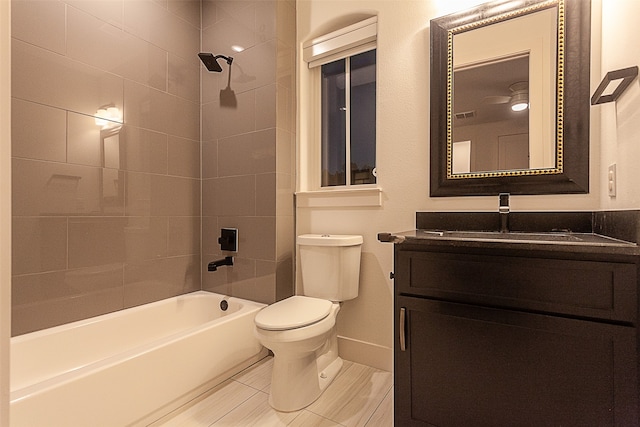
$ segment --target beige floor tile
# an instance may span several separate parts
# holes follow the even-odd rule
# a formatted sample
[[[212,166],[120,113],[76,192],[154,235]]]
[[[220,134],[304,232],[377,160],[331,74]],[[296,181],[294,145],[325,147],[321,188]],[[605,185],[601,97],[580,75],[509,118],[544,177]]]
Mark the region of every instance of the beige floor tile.
[[[305,409],[346,426],[364,426],[389,390],[392,385],[392,373],[382,371],[366,366],[346,361],[343,368],[332,384],[326,389],[321,399],[318,400]]]
[[[393,416],[393,387],[392,387],[382,401],[372,416],[366,424],[366,427],[392,427],[394,423]]]
[[[273,364],[273,357],[267,357],[247,368],[233,377],[231,378],[243,384],[261,391],[268,392],[270,387],[271,379],[271,375]]]
[[[302,410],[300,414],[287,426],[292,427],[341,427],[342,425],[333,421],[320,416],[311,412],[304,410]]]
[[[366,366],[347,361],[334,381],[325,391],[318,400],[303,410],[289,413],[277,412],[268,403],[273,357],[268,357],[251,366],[227,381],[153,424],[153,427],[183,426],[240,427],[276,427],[281,426],[304,427],[348,427],[355,426],[378,427],[393,427],[393,405],[392,374]]]
[[[251,398],[216,422],[210,427],[274,427],[287,426],[299,415],[300,411],[288,413],[281,412],[277,412],[268,404],[268,394],[261,392],[256,392]]]
[[[252,388],[233,380],[228,380],[179,409],[174,411],[175,415],[170,414],[151,426],[175,427],[182,426],[186,427],[209,426],[259,392]]]

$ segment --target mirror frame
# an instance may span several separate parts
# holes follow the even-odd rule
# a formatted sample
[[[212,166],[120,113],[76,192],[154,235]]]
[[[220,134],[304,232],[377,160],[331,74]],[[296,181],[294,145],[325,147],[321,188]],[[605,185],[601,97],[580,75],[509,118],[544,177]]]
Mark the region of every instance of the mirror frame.
[[[452,196],[514,194],[554,194],[589,193],[590,61],[591,25],[591,0],[496,0],[473,8],[434,19],[430,21],[431,57],[431,88],[430,193],[431,197]],[[477,28],[514,17],[523,9],[538,9],[541,4],[557,5],[559,13],[558,40],[561,47],[557,74],[563,73],[557,92],[557,106],[562,113],[554,128],[563,135],[556,134],[557,163],[553,168],[506,171],[473,174],[473,177],[462,177],[448,176],[447,170],[450,159],[451,113],[450,102],[453,71],[449,69],[453,32],[460,32],[461,27]]]

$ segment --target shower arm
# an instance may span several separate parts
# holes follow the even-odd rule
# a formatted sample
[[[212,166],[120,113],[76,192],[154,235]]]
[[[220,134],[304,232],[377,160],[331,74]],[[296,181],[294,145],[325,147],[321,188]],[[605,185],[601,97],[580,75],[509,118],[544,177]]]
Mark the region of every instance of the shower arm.
[[[213,58],[216,59],[221,58],[225,60],[229,66],[230,65],[231,65],[233,61],[233,57],[229,56],[219,55],[217,55]]]

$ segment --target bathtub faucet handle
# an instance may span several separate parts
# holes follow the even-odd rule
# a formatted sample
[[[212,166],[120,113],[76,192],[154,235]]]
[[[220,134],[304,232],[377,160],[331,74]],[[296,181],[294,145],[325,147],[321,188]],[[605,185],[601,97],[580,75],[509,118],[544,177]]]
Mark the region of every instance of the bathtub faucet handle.
[[[228,256],[223,259],[218,260],[210,262],[208,265],[208,271],[212,272],[213,271],[217,271],[217,268],[221,266],[233,266],[233,258],[232,256]]]

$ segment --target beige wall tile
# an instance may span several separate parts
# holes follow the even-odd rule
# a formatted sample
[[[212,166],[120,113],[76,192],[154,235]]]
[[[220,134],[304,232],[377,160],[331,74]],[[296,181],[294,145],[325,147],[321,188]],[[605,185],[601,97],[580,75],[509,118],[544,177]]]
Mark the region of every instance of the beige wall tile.
[[[101,188],[103,169],[94,167],[30,160],[14,159],[12,163],[12,202],[13,215],[18,216],[77,215],[121,215],[124,210],[124,201],[122,196],[108,202],[100,195],[104,193]],[[116,174],[119,182],[124,182],[124,172],[112,171]]]
[[[93,115],[101,106],[112,105],[122,109],[123,103],[123,82],[122,78],[48,51],[19,41],[14,40],[12,44],[12,96],[42,104],[69,110],[89,115]]]
[[[202,123],[202,134],[203,140],[208,141],[245,133],[255,130],[255,95],[254,91],[250,91],[242,93],[236,92],[237,108],[225,108],[220,106],[218,102],[207,103],[203,106]]]
[[[236,56],[231,48],[232,46],[237,45],[245,49],[248,49],[255,45],[255,39],[256,19],[255,12],[256,10],[254,2],[223,2],[217,2],[217,15],[220,19],[203,29],[202,36],[202,47],[204,51],[213,52],[216,54],[220,54]]]
[[[293,175],[283,174],[278,173],[276,176],[276,216],[294,216],[294,198],[293,196],[295,183]]]
[[[260,174],[256,176],[256,215],[261,216],[275,216],[277,211],[276,210],[277,193],[276,188],[276,173],[266,173],[264,174]]]
[[[127,197],[126,214],[132,216],[198,216],[200,212],[200,183],[197,179],[128,172],[126,183],[126,191]]]
[[[201,86],[200,90],[201,98],[201,102],[205,104],[219,101],[220,90],[226,88],[228,84],[228,79],[229,75],[224,68],[222,73],[210,72],[206,69],[202,63],[199,63],[200,77]],[[207,50],[203,48],[202,50],[206,52]]]
[[[241,93],[268,85],[276,83],[277,47],[277,40],[271,40],[256,45],[234,55],[234,59],[233,66],[241,69],[245,76],[244,78],[232,79],[232,87],[237,93]]]
[[[61,162],[66,161],[66,111],[14,98],[12,102],[12,156]]]
[[[211,217],[217,215],[216,205],[217,183],[217,178],[211,179],[203,179],[201,184],[202,186],[202,213],[203,217]]]
[[[12,36],[24,41],[61,54],[65,54],[65,6],[63,2],[53,1],[13,0],[11,11]]]
[[[194,26],[200,28],[200,8],[201,0],[169,0],[167,5],[170,12],[176,15],[185,20]]]
[[[168,156],[168,138],[166,134],[161,133],[139,128],[129,125],[125,125],[121,133],[121,150],[124,150],[124,164],[120,166],[125,170],[134,171],[163,174],[167,174]]]
[[[224,178],[218,178],[211,181],[213,190],[214,197],[213,203],[209,200],[211,193],[204,196],[207,201],[202,205],[206,204],[208,212],[212,206],[213,215],[230,216],[234,215],[239,216],[255,215],[256,184],[254,175],[241,176]]]
[[[104,21],[119,28],[122,28],[123,22],[123,10],[124,0],[94,0],[90,1],[84,0],[64,0],[64,2],[88,13],[93,16],[95,16]]]
[[[173,175],[196,178],[200,178],[200,142],[196,140],[192,140],[171,136],[168,137],[168,174]]]
[[[275,286],[276,290],[276,300],[279,301],[295,294],[295,280],[294,263],[293,258],[286,258],[277,262],[276,267],[276,282]]]
[[[126,224],[124,228],[125,254],[125,262],[134,262],[167,257],[168,251],[168,218],[164,217],[127,217]]]
[[[214,178],[218,176],[218,144],[217,139],[216,141],[208,142],[202,141],[202,179],[210,178]]]
[[[201,221],[199,217],[168,217],[168,256],[191,255],[196,255],[200,253],[200,249]]]
[[[210,255],[213,254],[218,255],[222,254],[217,240],[220,235],[220,230],[221,226],[218,225],[218,216],[202,216],[202,253]],[[224,225],[228,228],[234,228],[237,226]]]
[[[69,163],[73,163],[91,166],[102,166],[101,128],[95,124],[95,117],[73,113],[68,113],[68,120],[67,159]]]
[[[67,219],[52,217],[14,217],[12,224],[12,274],[16,275],[49,271],[62,270],[67,269]]]
[[[198,104],[186,100],[158,90],[126,80],[124,89],[125,109],[125,122],[134,126],[196,140],[199,139],[199,123]]]
[[[125,34],[120,28],[109,24],[85,12],[70,6],[67,11],[67,56],[106,71],[113,71],[122,63]]]
[[[295,154],[295,139],[293,134],[283,129],[277,129],[276,134],[276,150],[277,154],[276,163],[276,170],[278,173],[294,175],[295,162],[294,158]]]
[[[253,132],[222,139],[218,140],[218,174],[220,177],[275,172],[276,168],[276,133],[275,129],[270,129],[262,131]]]
[[[152,180],[151,210],[153,215],[172,216],[200,216],[200,181],[196,179],[166,176],[154,176]]]
[[[127,226],[127,217],[113,218],[100,217],[96,218],[86,217],[69,218],[68,244],[69,258],[68,264],[70,269],[120,263],[124,262],[126,258],[126,239],[125,230]]]
[[[18,335],[75,321],[115,311],[123,308],[123,265],[116,264],[76,270],[19,276],[12,277],[12,335]]]
[[[276,17],[277,23],[276,27],[278,39],[292,46],[295,46],[296,40],[296,17],[295,2],[279,1],[276,4]]]
[[[238,251],[237,256],[241,258],[274,261],[276,260],[275,254],[276,246],[275,240],[276,232],[276,217],[238,216],[221,216],[218,221],[220,227],[232,227],[238,229]]]
[[[161,48],[184,58],[193,58],[193,62],[197,62],[197,55],[199,44],[199,31],[198,27],[187,22],[180,17],[175,15],[158,3],[146,0],[126,1],[124,5],[124,26],[125,30]]]
[[[276,84],[274,83],[256,89],[256,130],[264,129],[276,127]]]
[[[126,308],[194,291],[200,288],[200,258],[191,256],[167,258],[156,260],[130,263],[125,266],[125,281],[124,304]]]
[[[192,59],[186,60],[171,53],[168,57],[168,91],[172,94],[186,99],[193,102],[200,102],[200,64],[193,61]]]

